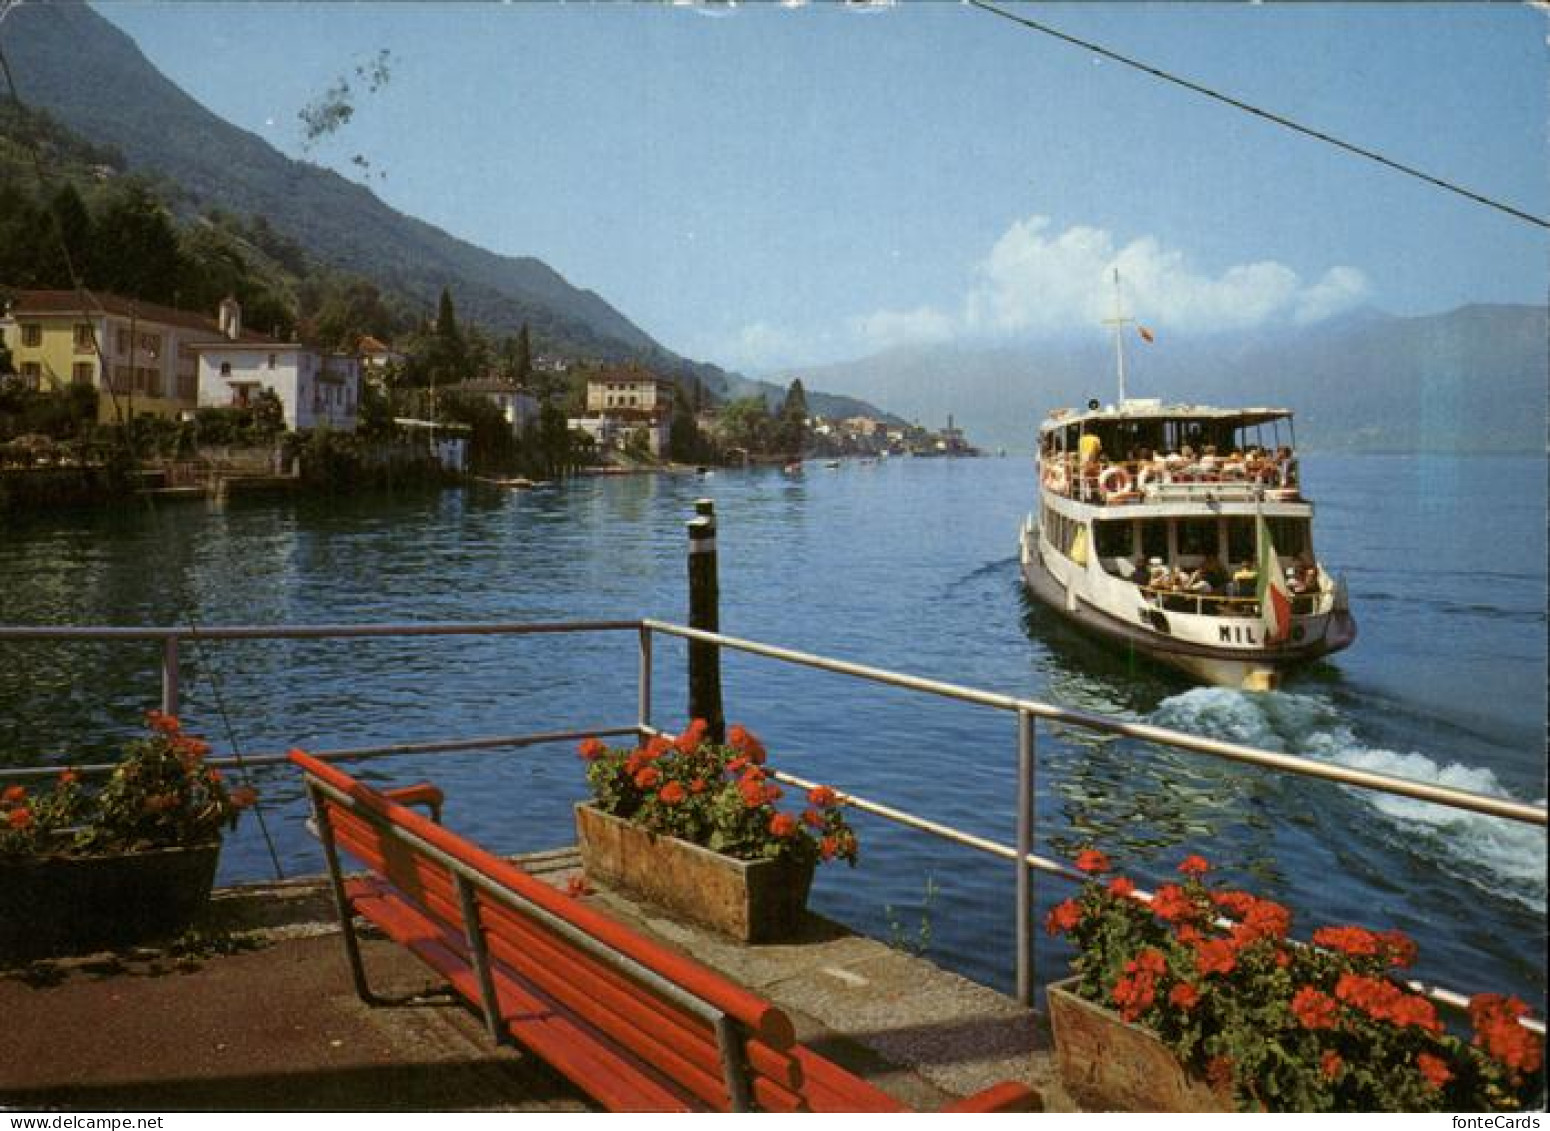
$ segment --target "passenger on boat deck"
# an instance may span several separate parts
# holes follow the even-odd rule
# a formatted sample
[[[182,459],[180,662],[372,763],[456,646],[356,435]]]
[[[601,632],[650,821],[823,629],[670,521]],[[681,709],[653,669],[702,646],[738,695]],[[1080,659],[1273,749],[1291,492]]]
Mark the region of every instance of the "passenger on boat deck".
[[[1255,594],[1257,581],[1257,572],[1252,562],[1245,561],[1235,570],[1227,587],[1227,595],[1231,597],[1250,597]]]
[[[1226,572],[1216,555],[1208,555],[1197,569],[1186,577],[1186,586],[1190,592],[1213,593],[1225,586],[1227,579]]]
[[[1164,590],[1173,588],[1173,574],[1160,557],[1152,557],[1148,564],[1148,587]]]
[[[1216,449],[1214,445],[1206,445],[1197,466],[1198,470],[1204,474],[1215,474],[1218,464]]]
[[[1295,566],[1288,567],[1288,588],[1295,594],[1319,593],[1320,585],[1317,567],[1310,556],[1305,553],[1300,555]]]

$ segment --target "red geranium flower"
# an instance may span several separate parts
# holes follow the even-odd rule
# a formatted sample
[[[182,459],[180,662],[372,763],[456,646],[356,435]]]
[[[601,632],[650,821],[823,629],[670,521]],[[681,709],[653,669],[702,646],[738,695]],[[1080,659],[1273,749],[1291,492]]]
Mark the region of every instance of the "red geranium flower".
[[[1343,1070],[1344,1063],[1340,1055],[1332,1050],[1327,1050],[1322,1054],[1320,1067],[1323,1074],[1326,1078],[1333,1079],[1337,1078]]]
[[[808,803],[821,808],[828,808],[837,804],[838,798],[834,790],[828,786],[819,785],[811,789],[808,794]]]
[[[16,804],[26,799],[26,789],[22,786],[18,784],[7,787],[0,795],[0,800],[8,804]]]
[[[760,807],[765,803],[763,786],[761,782],[744,780],[738,784],[738,790],[746,808],[753,809]]]
[[[746,756],[756,764],[763,764],[766,760],[767,755],[763,744],[750,732],[740,725],[735,725],[728,731],[727,744]]]
[[[1151,909],[1156,916],[1166,922],[1179,922],[1194,918],[1197,910],[1195,904],[1178,885],[1161,885],[1155,894],[1151,903]]]
[[[1155,1001],[1155,981],[1149,974],[1121,977],[1111,992],[1111,998],[1126,1021],[1136,1021]]]
[[[1171,989],[1169,996],[1169,1000],[1171,1004],[1187,1012],[1193,1008],[1199,1001],[1200,996],[1198,990],[1193,984],[1186,982],[1180,982]]]
[[[1051,910],[1046,919],[1046,931],[1051,935],[1070,932],[1079,924],[1081,917],[1081,908],[1075,900],[1067,899]]]
[[[595,737],[590,737],[579,743],[577,750],[578,756],[587,761],[593,761],[604,754],[607,748],[603,742]]]
[[[1434,1055],[1424,1052],[1417,1054],[1416,1061],[1417,1067],[1421,1074],[1433,1088],[1440,1088],[1452,1078],[1453,1074],[1442,1059]]]
[[[146,722],[150,728],[166,735],[172,735],[178,733],[180,729],[180,721],[175,717],[154,708],[146,712]]]
[[[835,837],[831,836],[825,836],[820,841],[820,855],[825,860],[832,859],[838,849],[838,843]]]
[[[634,774],[634,784],[638,789],[645,790],[653,788],[660,779],[662,773],[654,766],[648,765]]]
[[[708,730],[708,723],[703,718],[695,718],[685,730],[678,735],[673,745],[679,752],[687,754],[692,753],[699,748]]]
[[[1190,855],[1179,864],[1177,869],[1181,874],[1192,877],[1202,876],[1209,872],[1211,867],[1208,861],[1198,855]]]
[[[30,809],[23,807],[12,809],[7,815],[7,821],[10,828],[14,830],[21,830],[31,827],[33,820]]]
[[[1089,874],[1099,874],[1109,871],[1111,867],[1110,861],[1104,853],[1095,849],[1085,849],[1076,858],[1075,867],[1079,870]]]
[[[1358,926],[1331,926],[1321,928],[1314,933],[1312,941],[1316,945],[1358,957],[1377,956],[1380,950],[1380,939],[1374,932]]]
[[[777,838],[785,839],[794,836],[798,831],[798,821],[788,813],[777,813],[772,816],[769,825],[769,832]]]
[[[1117,898],[1128,898],[1135,890],[1135,884],[1128,878],[1121,876],[1111,880],[1108,886],[1108,891]]]
[[[665,805],[676,805],[682,803],[688,795],[682,784],[676,781],[669,781],[661,790],[658,795],[659,800]]]
[[[1338,1006],[1335,1000],[1311,986],[1303,986],[1297,990],[1291,1003],[1291,1010],[1299,1023],[1305,1029],[1314,1030],[1334,1028],[1338,1022]]]
[[[1518,1023],[1518,1019],[1530,1013],[1527,1005],[1517,998],[1496,994],[1480,994],[1471,999],[1468,1009],[1471,1022],[1476,1032],[1474,1043],[1515,1073],[1530,1074],[1538,1070],[1542,1061],[1542,1052],[1539,1041]]]
[[[703,792],[707,788],[707,784],[703,778],[694,778],[690,783],[688,788],[691,794],[697,795]]]
[[[1418,952],[1417,944],[1402,932],[1396,930],[1384,931],[1378,935],[1379,944],[1389,965],[1406,969],[1414,964]]]
[[[1148,947],[1139,952],[1135,958],[1126,964],[1126,970],[1135,973],[1143,973],[1159,977],[1167,972],[1166,958],[1162,952],[1154,947]]]
[[[820,829],[824,827],[825,821],[824,815],[817,809],[810,807],[804,810],[802,817],[803,822],[814,829]]]
[[[1196,949],[1196,966],[1198,973],[1204,976],[1216,973],[1225,975],[1231,972],[1237,965],[1236,949],[1230,940],[1215,939],[1202,942]]]

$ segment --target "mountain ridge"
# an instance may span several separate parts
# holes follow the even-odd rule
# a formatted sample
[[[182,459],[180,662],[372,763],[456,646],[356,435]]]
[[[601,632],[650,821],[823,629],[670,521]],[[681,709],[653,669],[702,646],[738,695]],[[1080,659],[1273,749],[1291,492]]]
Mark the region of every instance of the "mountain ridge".
[[[594,290],[576,286],[537,257],[498,254],[388,205],[367,188],[330,170],[286,156],[260,137],[215,115],[158,70],[128,35],[81,2],[15,6],[0,24],[0,36],[21,100],[44,110],[89,142],[111,146],[126,157],[130,172],[149,172],[180,187],[182,211],[197,214],[215,206],[241,216],[259,216],[332,268],[362,275],[410,299],[429,315],[443,286],[454,291],[460,316],[500,333],[514,334],[525,323],[543,346],[608,361],[639,360],[673,377],[697,380],[718,397],[753,391],[773,401],[785,390],[680,356],[657,342]],[[815,410],[851,415],[879,410],[850,398],[809,390]]]
[[[1544,450],[1547,378],[1550,374],[1550,309],[1529,305],[1473,303],[1435,315],[1396,315],[1373,311],[1315,326],[1192,337],[1158,334],[1156,344],[1127,346],[1129,396],[1225,405],[1270,404],[1294,409],[1304,445],[1336,450],[1518,452]],[[1096,332],[1085,341],[1060,340],[1011,345],[903,347],[856,361],[806,368],[802,378],[870,400],[885,396],[897,413],[938,420],[950,412],[981,444],[1030,450],[1038,421],[1048,409],[1115,398],[1115,367],[1112,343]]]

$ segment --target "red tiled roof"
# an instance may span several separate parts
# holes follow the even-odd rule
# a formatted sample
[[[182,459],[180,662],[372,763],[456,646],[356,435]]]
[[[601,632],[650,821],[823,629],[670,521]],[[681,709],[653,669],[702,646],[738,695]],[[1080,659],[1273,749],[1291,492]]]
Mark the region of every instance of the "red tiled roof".
[[[213,337],[220,337],[220,328],[216,319],[193,312],[101,292],[66,290],[20,290],[9,308],[13,317],[52,315],[77,315],[90,317],[109,314],[209,332]],[[244,328],[239,340],[245,342],[267,342],[276,339]]]

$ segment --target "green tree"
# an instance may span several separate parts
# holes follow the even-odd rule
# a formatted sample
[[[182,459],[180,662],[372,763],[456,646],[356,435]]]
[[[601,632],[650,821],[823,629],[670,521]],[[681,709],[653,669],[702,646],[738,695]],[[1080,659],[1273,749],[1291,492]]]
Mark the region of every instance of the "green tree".
[[[687,391],[682,391],[674,399],[672,414],[669,426],[668,456],[671,460],[681,463],[699,463],[705,459],[705,444],[697,424],[691,396]]]
[[[749,452],[762,452],[766,450],[771,428],[771,421],[766,404],[762,397],[756,395],[732,401],[722,409],[719,423],[721,436],[727,446],[745,449]]]
[[[259,436],[269,439],[285,431],[285,424],[283,403],[274,389],[264,388],[257,395],[252,406],[252,427]]]
[[[519,385],[525,386],[529,384],[532,373],[532,357],[530,333],[528,325],[525,321],[521,327],[517,336],[514,381]]]
[[[448,288],[443,287],[439,299],[435,328],[436,337],[444,342],[455,342],[460,340],[459,332],[452,297]]]
[[[98,288],[130,297],[170,305],[176,300],[184,268],[177,233],[165,208],[144,184],[129,182],[109,202],[97,219],[93,279]]]
[[[804,388],[800,377],[792,381],[778,414],[774,430],[776,443],[783,453],[798,456],[802,453],[807,437],[807,427],[808,407]]]
[[[76,280],[89,284],[95,274],[92,258],[94,225],[85,205],[74,185],[66,183],[55,194],[49,203],[48,211],[51,224],[43,243],[45,271],[47,278],[61,288],[73,287]]]

